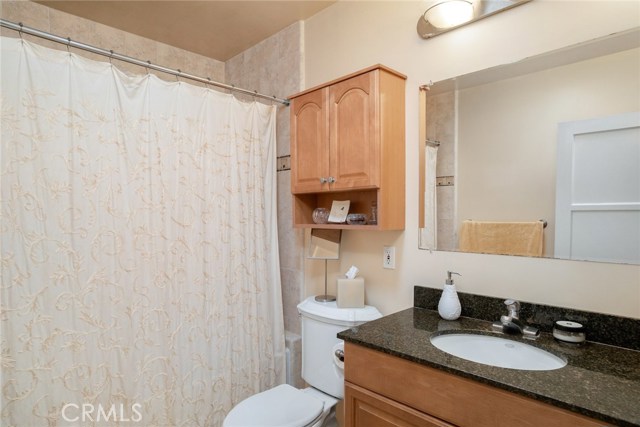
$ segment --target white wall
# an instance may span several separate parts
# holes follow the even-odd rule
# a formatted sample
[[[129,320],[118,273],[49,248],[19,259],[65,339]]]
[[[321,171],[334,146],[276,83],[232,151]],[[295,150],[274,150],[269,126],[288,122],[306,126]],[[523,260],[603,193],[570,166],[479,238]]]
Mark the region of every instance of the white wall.
[[[632,28],[640,25],[640,1],[557,1],[535,0],[524,5],[430,40],[423,40],[416,34],[416,22],[426,6],[422,1],[340,1],[305,22],[305,87],[310,87],[377,63],[382,63],[407,75],[406,110],[406,171],[406,228],[404,232],[371,232],[349,231],[343,233],[342,255],[339,262],[330,262],[330,291],[335,284],[335,275],[345,271],[352,264],[357,265],[366,279],[367,303],[377,306],[385,315],[412,306],[413,285],[441,287],[447,270],[459,271],[463,276],[457,282],[460,291],[499,297],[513,297],[521,300],[640,318],[640,266],[444,252],[418,251],[417,207],[418,199],[418,87],[430,80],[435,81],[509,62]],[[323,284],[321,263],[307,260],[305,264],[306,294],[318,294]],[[386,245],[396,245],[396,270],[382,270],[382,248]]]
[[[640,110],[640,49],[633,49],[610,55],[461,90],[458,96],[458,116],[460,125],[458,129],[458,172],[456,179],[458,198],[458,228],[465,219],[499,221],[524,221],[544,219],[548,222],[544,235],[545,256],[553,256],[555,235],[556,137],[558,123],[606,116]]]

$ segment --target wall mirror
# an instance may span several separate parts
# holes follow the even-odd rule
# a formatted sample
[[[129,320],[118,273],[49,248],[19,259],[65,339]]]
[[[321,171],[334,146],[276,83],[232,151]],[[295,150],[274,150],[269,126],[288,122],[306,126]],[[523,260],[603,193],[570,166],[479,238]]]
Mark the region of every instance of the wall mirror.
[[[636,29],[527,59],[423,86],[420,95],[420,249],[459,251],[461,235],[466,235],[470,220],[489,223],[541,223],[542,251],[535,256],[594,261],[640,264],[640,104],[640,29]]]
[[[311,229],[307,257],[311,259],[320,259],[324,260],[324,294],[315,296],[315,300],[321,302],[328,302],[335,301],[337,297],[328,294],[327,271],[327,260],[335,260],[339,259],[340,251],[340,246],[342,230],[338,229]]]
[[[340,252],[341,230],[331,229],[312,229],[311,231],[307,255],[307,258],[314,259],[328,259],[335,260],[339,259]]]

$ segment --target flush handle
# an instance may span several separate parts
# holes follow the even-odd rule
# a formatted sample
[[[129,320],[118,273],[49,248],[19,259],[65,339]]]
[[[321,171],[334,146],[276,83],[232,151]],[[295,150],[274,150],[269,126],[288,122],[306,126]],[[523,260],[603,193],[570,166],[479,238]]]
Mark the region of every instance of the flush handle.
[[[334,355],[335,353],[336,358],[342,362],[344,362],[344,350],[340,349],[336,349]]]

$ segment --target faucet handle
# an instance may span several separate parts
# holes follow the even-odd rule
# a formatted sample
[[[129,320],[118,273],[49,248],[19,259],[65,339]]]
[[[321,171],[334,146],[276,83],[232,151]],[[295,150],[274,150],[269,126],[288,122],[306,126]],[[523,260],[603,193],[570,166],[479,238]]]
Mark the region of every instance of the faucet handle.
[[[509,316],[516,318],[519,316],[520,304],[518,301],[512,299],[508,299],[504,301],[504,303],[507,307],[509,312]]]

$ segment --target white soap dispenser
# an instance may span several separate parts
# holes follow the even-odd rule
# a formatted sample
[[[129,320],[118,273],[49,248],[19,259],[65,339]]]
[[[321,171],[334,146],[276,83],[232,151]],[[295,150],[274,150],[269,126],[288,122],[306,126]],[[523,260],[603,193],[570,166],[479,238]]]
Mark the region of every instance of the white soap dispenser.
[[[443,288],[443,291],[438,306],[438,311],[441,317],[446,320],[455,320],[461,315],[461,305],[456,290],[456,288],[451,276],[454,274],[461,276],[458,272],[447,271],[447,279]]]

